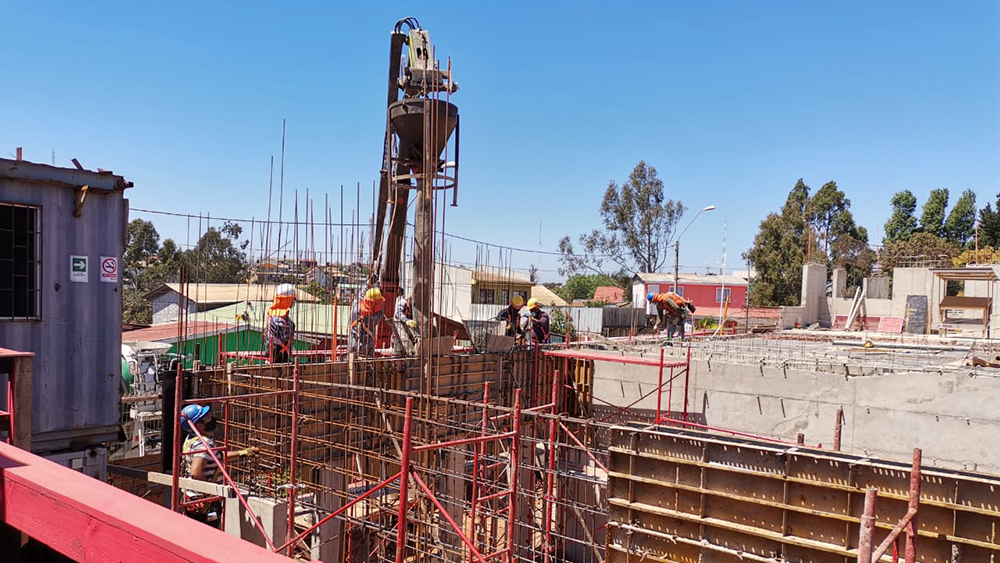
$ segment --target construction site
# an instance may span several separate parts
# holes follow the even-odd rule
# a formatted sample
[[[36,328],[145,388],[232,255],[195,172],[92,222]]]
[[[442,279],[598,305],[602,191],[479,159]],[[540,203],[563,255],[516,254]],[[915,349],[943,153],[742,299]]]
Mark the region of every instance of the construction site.
[[[30,255],[30,268],[10,275],[30,286],[45,276],[28,305],[15,305],[0,324],[0,375],[6,384],[0,419],[8,440],[0,445],[0,561],[272,562],[639,563],[1000,563],[1000,342],[990,334],[997,275],[994,268],[898,267],[892,279],[869,277],[851,295],[841,269],[827,286],[827,263],[804,265],[800,305],[754,315],[721,299],[718,328],[669,339],[642,296],[667,290],[668,282],[636,277],[635,307],[575,311],[545,298],[512,268],[511,251],[483,244],[469,269],[452,265],[445,233],[447,216],[463,212],[459,180],[460,94],[449,58],[439,58],[421,23],[405,17],[391,31],[382,169],[371,190],[374,209],[361,209],[361,186],[331,198],[296,194],[293,210],[271,209],[249,227],[248,256],[274,270],[282,259],[337,265],[343,281],[324,303],[298,288],[288,306],[295,330],[283,357],[267,342],[270,302],[278,303],[283,277],[258,268],[255,280],[224,289],[202,281],[197,264],[181,266],[179,281],[155,290],[152,326],[123,332],[117,270],[130,212],[125,189],[143,189],[110,172],[50,166],[17,158],[0,160],[0,198],[10,216],[0,215],[0,245],[11,246],[10,262]],[[564,324],[561,338],[522,341],[496,316],[521,293]],[[356,305],[378,288],[384,316],[363,352],[356,344]],[[214,481],[185,477],[185,457],[207,453],[219,473]],[[212,442],[184,418],[190,405],[207,406],[217,423]],[[213,527],[183,515],[209,503],[220,508]],[[207,215],[194,223],[199,236],[223,221]],[[412,308],[411,323],[392,314],[404,297]],[[60,303],[42,323],[37,308],[44,302]],[[107,318],[107,329],[85,328],[84,318]],[[71,381],[68,355],[88,373]],[[215,446],[191,452],[185,435]],[[948,294],[947,283],[965,283],[962,297]],[[284,154],[274,195],[284,192]]]

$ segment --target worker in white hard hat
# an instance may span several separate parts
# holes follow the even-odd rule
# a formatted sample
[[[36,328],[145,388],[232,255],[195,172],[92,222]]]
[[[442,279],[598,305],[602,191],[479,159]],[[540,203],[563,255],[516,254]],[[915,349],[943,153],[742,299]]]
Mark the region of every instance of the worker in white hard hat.
[[[297,291],[293,285],[285,283],[278,286],[275,291],[274,300],[268,311],[266,331],[266,338],[269,356],[272,363],[285,363],[291,360],[294,339],[294,323],[290,317],[290,310],[295,305]]]
[[[521,311],[524,305],[524,298],[520,295],[515,295],[510,299],[508,307],[501,311],[495,319],[505,323],[505,336],[514,337],[516,342],[523,341],[525,334],[525,330],[520,324],[520,319]]]
[[[349,341],[349,347],[352,352],[364,357],[372,357],[375,351],[376,339],[376,333],[379,324],[385,317],[383,310],[384,301],[379,287],[370,287],[352,308],[350,320]]]

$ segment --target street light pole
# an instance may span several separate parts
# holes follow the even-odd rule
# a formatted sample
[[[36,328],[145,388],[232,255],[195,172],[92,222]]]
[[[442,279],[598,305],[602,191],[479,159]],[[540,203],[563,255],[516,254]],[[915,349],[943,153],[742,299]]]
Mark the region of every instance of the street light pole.
[[[700,215],[702,213],[716,209],[716,205],[709,205],[698,212],[681,232],[675,240],[675,277],[674,281],[673,292],[677,294],[679,279],[679,245],[680,239],[686,231]]]

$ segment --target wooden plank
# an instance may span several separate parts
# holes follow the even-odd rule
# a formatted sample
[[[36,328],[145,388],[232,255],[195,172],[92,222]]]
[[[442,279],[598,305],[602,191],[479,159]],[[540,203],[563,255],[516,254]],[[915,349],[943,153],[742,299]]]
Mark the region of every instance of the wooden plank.
[[[131,468],[109,464],[107,468],[109,474],[115,474],[147,481],[147,482],[168,487],[172,486],[172,476],[168,474]],[[230,486],[182,477],[179,482],[181,488],[205,494],[235,499],[236,497]]]
[[[15,383],[14,395],[15,401],[13,444],[27,451],[31,451],[32,433],[32,399],[33,377],[33,357],[19,357],[14,359]]]

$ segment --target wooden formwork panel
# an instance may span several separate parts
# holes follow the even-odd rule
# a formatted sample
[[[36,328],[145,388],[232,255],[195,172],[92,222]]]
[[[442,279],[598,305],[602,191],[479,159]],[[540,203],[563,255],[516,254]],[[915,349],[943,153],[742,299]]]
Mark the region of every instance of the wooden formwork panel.
[[[876,544],[881,541],[907,511],[910,465],[831,452],[791,447],[664,427],[636,425],[612,428],[609,451],[609,521],[607,531],[607,559],[609,563],[652,561],[671,563],[762,561],[812,563],[852,563],[856,561],[860,520],[866,488],[875,486],[879,492],[876,507]],[[917,559],[921,563],[951,563],[952,545],[959,545],[966,562],[1000,563],[1000,477],[922,467]]]

